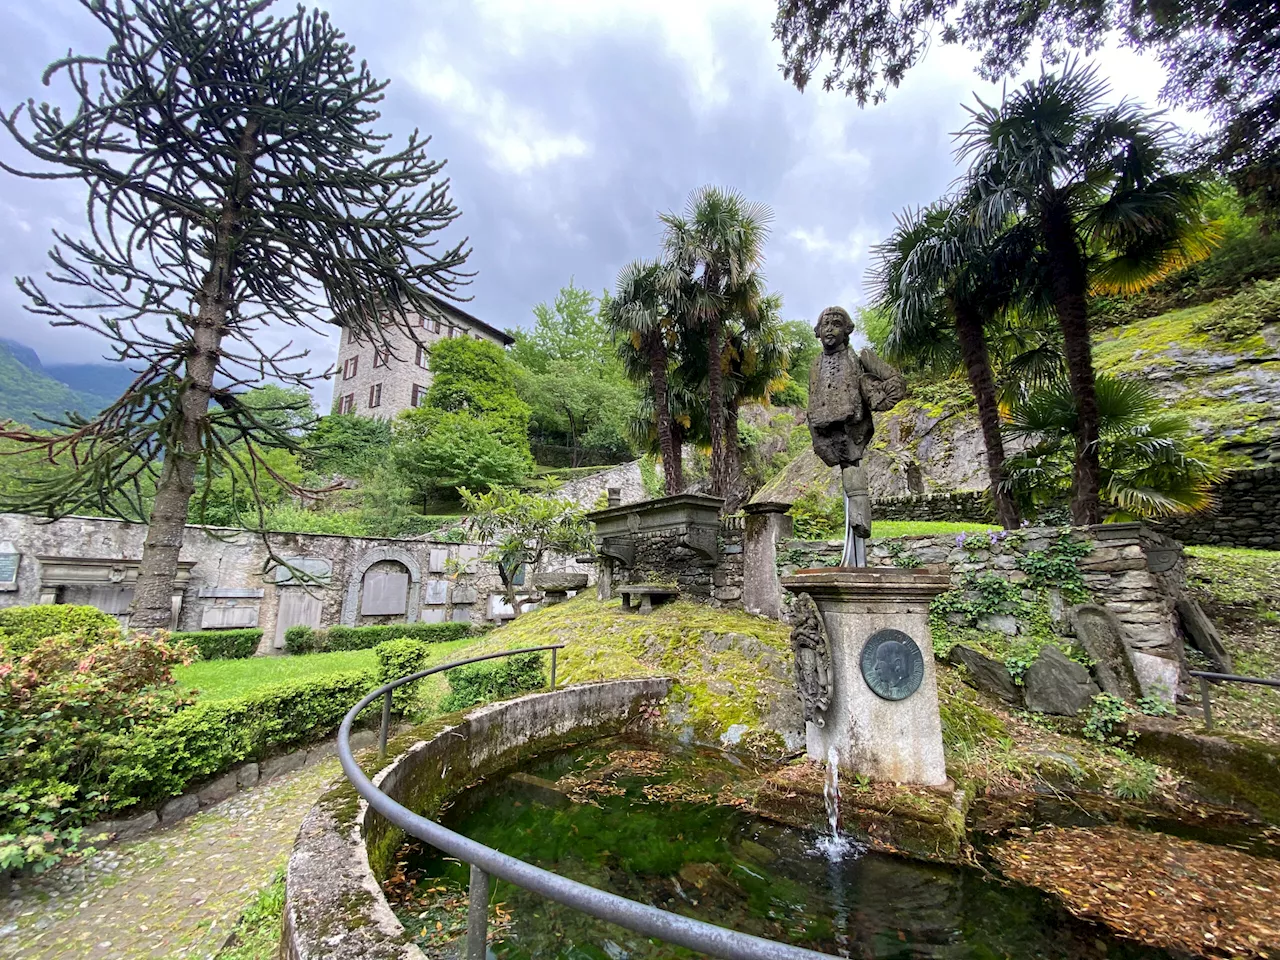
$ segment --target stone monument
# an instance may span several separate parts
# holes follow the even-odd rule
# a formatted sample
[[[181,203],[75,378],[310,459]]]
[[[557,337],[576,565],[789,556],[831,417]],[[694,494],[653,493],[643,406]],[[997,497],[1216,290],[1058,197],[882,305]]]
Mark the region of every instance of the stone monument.
[[[946,776],[928,612],[930,599],[951,587],[947,573],[865,567],[865,541],[871,533],[870,500],[863,457],[874,433],[873,413],[891,408],[907,394],[903,376],[868,348],[855,355],[848,345],[854,322],[843,308],[832,307],[823,311],[814,330],[824,350],[815,360],[810,375],[809,423],[815,452],[827,465],[839,468],[845,504],[845,547],[841,567],[798,571],[781,582],[796,597],[792,636],[797,682],[805,710],[807,755],[818,762],[834,760],[845,770],[886,782],[944,785]]]

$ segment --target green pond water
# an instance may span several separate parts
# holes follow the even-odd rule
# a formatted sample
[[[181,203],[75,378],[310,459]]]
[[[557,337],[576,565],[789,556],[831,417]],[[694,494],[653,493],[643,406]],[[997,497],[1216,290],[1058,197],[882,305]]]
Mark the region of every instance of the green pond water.
[[[726,785],[752,776],[734,757],[714,751],[612,739],[538,758],[514,774],[495,777],[463,794],[440,818],[449,827],[497,849],[581,882],[691,917],[840,956],[856,958],[1062,958],[1164,958],[1167,954],[1114,939],[1104,928],[1075,920],[1034,889],[1003,883],[975,868],[957,868],[873,853],[851,845],[841,857],[830,857],[820,837],[766,821],[712,799]],[[503,960],[633,960],[698,956],[690,951],[653,941],[499,882],[491,899],[508,919],[490,946],[490,955]],[[413,845],[402,852],[407,890],[465,890],[467,867]],[[434,931],[434,914],[422,910],[423,901],[406,900],[397,909],[409,930]]]

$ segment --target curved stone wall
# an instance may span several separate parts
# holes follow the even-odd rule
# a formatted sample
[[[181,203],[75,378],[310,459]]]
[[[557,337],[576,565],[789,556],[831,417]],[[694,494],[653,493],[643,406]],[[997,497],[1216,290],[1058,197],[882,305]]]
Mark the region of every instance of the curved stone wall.
[[[565,744],[598,738],[652,723],[655,705],[672,689],[669,677],[585,684],[511,700],[444,717],[395,739],[389,749],[397,758],[372,778],[379,788],[405,806],[430,817],[443,801],[481,778],[508,767],[525,758]],[[288,866],[281,955],[288,960],[418,960],[423,956],[389,908],[379,884],[402,841],[402,834],[371,810],[344,778],[313,806],[301,826]],[[377,769],[376,752],[369,751],[357,757],[367,773]]]

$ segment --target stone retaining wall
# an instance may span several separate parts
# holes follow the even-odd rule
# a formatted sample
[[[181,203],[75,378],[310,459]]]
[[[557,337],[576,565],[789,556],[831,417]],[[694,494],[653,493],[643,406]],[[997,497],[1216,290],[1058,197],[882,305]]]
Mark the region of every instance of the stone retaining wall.
[[[587,684],[527,696],[442,719],[400,740],[397,760],[372,778],[383,792],[410,809],[432,818],[445,800],[478,779],[556,746],[613,734],[657,715],[653,708],[671,690],[671,679],[652,678]],[[285,960],[421,959],[422,955],[391,910],[378,885],[401,842],[402,834],[375,814],[344,780],[313,807],[302,824],[289,860],[281,953]]]
[[[909,520],[975,522],[994,522],[994,507],[986,491],[963,490],[946,493],[875,499],[872,504],[872,514],[874,520]]]
[[[1119,617],[1130,647],[1168,659],[1182,660],[1182,644],[1174,605],[1185,589],[1185,568],[1180,544],[1135,522],[1071,529],[1074,536],[1089,540],[1093,549],[1079,562],[1085,587],[1097,603],[1103,603]],[[950,570],[954,587],[959,587],[967,575],[993,574],[1015,583],[1028,577],[1019,567],[1019,559],[1046,550],[1067,528],[1033,527],[1009,533],[905,537],[870,541],[867,566],[926,567],[945,564]],[[838,565],[843,545],[837,541],[782,541],[777,546],[777,564],[781,576],[802,568]],[[1022,627],[993,617],[989,627],[997,632],[1014,633]],[[1065,614],[1059,598],[1058,609],[1050,611],[1065,630]]]
[[[1202,514],[1149,523],[1153,528],[1186,544],[1214,545],[1263,549],[1280,549],[1280,465],[1257,469],[1234,471],[1216,488],[1217,507]]]
[[[326,626],[458,621],[482,627],[515,615],[505,603],[494,565],[482,560],[485,544],[289,533],[258,534],[232,528],[186,526],[179,559],[181,580],[174,598],[174,628],[184,631],[224,627],[258,627],[264,630],[258,653],[284,653],[283,630],[292,625]],[[0,555],[8,554],[16,568],[12,583],[0,582],[0,607],[46,603],[88,604],[123,618],[127,612],[148,527],[106,518],[67,517],[50,523],[21,514],[0,514]],[[364,600],[367,585],[397,577],[403,600],[400,613],[369,613]],[[553,556],[543,562],[543,570],[589,571],[570,558]],[[317,578],[305,584],[271,560],[271,553]]]

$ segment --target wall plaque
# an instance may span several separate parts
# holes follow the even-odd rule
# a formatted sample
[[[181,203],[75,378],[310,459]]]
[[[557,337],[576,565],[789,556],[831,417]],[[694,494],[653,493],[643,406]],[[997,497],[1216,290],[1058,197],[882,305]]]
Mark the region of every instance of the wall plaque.
[[[865,642],[860,659],[863,678],[872,691],[883,699],[892,701],[903,700],[910,696],[921,686],[924,670],[923,657],[917,644],[910,636],[899,630],[887,628],[876,632]]]
[[[0,545],[0,590],[15,590],[17,586],[17,578],[21,555],[10,541],[2,541]]]

